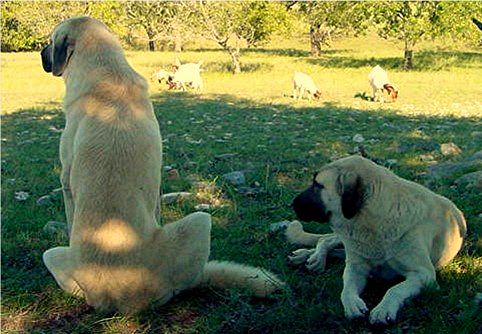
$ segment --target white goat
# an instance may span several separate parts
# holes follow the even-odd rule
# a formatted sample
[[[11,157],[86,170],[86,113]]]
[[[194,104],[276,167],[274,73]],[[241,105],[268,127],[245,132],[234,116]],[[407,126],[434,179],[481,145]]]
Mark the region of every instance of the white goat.
[[[376,101],[384,102],[383,90],[385,89],[391,97],[392,103],[396,100],[398,96],[398,92],[393,85],[389,81],[387,72],[377,64],[372,70],[368,76],[368,80],[373,90],[373,100]]]
[[[305,91],[309,92],[308,93],[308,99],[311,100],[312,96],[319,100],[321,93],[311,77],[306,74],[301,72],[295,71],[293,77],[293,99],[302,99]]]
[[[201,91],[203,88],[203,81],[200,74],[201,70],[202,60],[197,63],[188,63],[180,65],[177,70],[174,74],[172,78],[170,78],[170,82],[181,88],[181,90],[186,91],[187,89],[187,85],[191,86],[195,91]]]

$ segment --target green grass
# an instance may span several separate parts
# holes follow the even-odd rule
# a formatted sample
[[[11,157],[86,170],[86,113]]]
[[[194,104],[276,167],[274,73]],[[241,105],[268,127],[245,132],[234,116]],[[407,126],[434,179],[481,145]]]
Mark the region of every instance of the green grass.
[[[482,55],[474,50],[447,50],[433,44],[422,45],[414,60],[420,64],[415,72],[402,72],[400,67],[402,51],[397,45],[371,37],[338,41],[324,56],[317,59],[309,57],[305,41],[276,41],[262,50],[248,50],[242,59],[246,72],[236,76],[229,73],[229,56],[213,48],[185,52],[179,56],[182,62],[204,60],[205,91],[200,95],[168,91],[153,82],[151,96],[164,140],[164,163],[179,170],[180,180],[170,180],[163,174],[162,191],[196,191],[197,200],[163,208],[163,222],[168,223],[191,212],[199,202],[227,204],[213,211],[212,258],[263,266],[275,272],[289,284],[290,290],[270,300],[253,299],[241,291],[197,290],[183,293],[164,306],[153,304],[139,315],[129,317],[95,312],[82,301],[63,294],[42,264],[41,253],[48,248],[67,243],[66,238],[44,234],[41,228],[50,220],[64,221],[62,198],[56,195],[48,206],[36,206],[36,199],[59,187],[58,130],[65,124],[60,105],[64,89],[62,80],[43,73],[38,53],[2,54],[1,66],[2,130],[2,331],[26,333],[324,333],[367,333],[375,330],[363,321],[352,323],[344,319],[341,301],[343,261],[329,262],[326,272],[318,274],[287,266],[286,257],[295,247],[288,245],[282,235],[268,235],[268,224],[295,217],[288,205],[296,193],[308,184],[313,171],[331,160],[349,154],[356,144],[349,139],[358,133],[364,135],[367,153],[379,159],[398,159],[393,169],[399,175],[421,183],[429,165],[420,159],[423,150],[399,150],[400,145],[418,140],[456,143],[463,151],[462,156],[469,156],[482,148],[470,133],[481,130]],[[467,242],[455,260],[438,274],[439,289],[428,289],[403,308],[395,325],[382,330],[389,333],[474,333],[481,330],[482,317],[472,302],[475,294],[482,291],[482,194],[452,187],[454,176],[431,184],[433,190],[453,200],[465,214],[469,227]],[[365,76],[376,62],[389,69],[391,79],[400,90],[400,99],[394,104],[378,104],[354,97],[358,93],[371,92]],[[291,75],[294,70],[302,70],[311,74],[323,92],[322,100],[317,102],[291,100]],[[148,76],[154,67],[167,66],[176,58],[174,53],[127,52],[128,61],[142,74]],[[252,198],[242,195],[219,179],[223,173],[247,169],[248,185],[258,184],[263,191]],[[371,283],[363,295],[372,309],[380,299],[387,284]],[[309,231],[328,232],[328,225],[305,224]],[[31,196],[23,203],[14,199],[15,191],[27,191]],[[438,162],[457,160],[431,152]],[[215,155],[237,153],[228,160],[216,160]],[[188,180],[195,178],[204,181],[204,186],[193,186]]]

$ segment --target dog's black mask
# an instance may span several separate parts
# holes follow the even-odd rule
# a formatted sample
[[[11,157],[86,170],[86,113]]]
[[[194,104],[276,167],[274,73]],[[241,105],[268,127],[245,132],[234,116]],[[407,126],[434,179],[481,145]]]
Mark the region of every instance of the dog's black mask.
[[[292,206],[298,218],[302,221],[313,221],[321,223],[324,223],[329,221],[332,212],[326,210],[325,206],[321,199],[321,192],[324,186],[319,184],[314,181],[311,187],[304,191],[296,197],[293,201]]]
[[[51,44],[49,44],[42,49],[41,53],[42,65],[45,72],[50,73],[52,72],[52,66],[51,47],[52,47]]]

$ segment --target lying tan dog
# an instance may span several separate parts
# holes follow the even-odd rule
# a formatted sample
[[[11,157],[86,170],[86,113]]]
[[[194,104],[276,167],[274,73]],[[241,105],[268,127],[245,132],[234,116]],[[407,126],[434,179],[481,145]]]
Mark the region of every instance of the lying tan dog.
[[[54,29],[50,44],[41,52],[44,69],[56,76],[62,76],[66,85],[64,104],[66,125],[61,138],[60,153],[62,168],[61,179],[70,234],[69,246],[50,249],[43,254],[43,261],[64,291],[86,298],[87,303],[97,308],[131,313],[140,310],[153,298],[166,302],[182,290],[203,284],[221,287],[245,287],[258,296],[267,296],[283,284],[273,275],[261,269],[225,262],[209,262],[211,218],[207,213],[194,213],[177,222],[160,227],[157,222],[162,148],[159,128],[148,94],[148,86],[144,78],[134,71],[127,62],[118,39],[112,35],[103,23],[87,17],[76,17],[63,22]]]
[[[396,274],[402,275],[405,280],[389,289],[379,304],[370,312],[369,321],[373,323],[386,323],[395,320],[398,311],[407,298],[418,294],[423,287],[436,282],[436,269],[445,265],[452,260],[460,249],[466,232],[466,225],[463,215],[452,202],[415,183],[398,177],[387,169],[359,156],[351,156],[328,164],[315,174],[311,187],[295,198],[293,206],[298,218],[304,221],[330,222],[334,234],[318,235],[304,232],[301,224],[296,221],[289,224],[286,234],[289,242],[311,246],[317,245],[315,249],[297,249],[289,260],[294,264],[307,263],[307,267],[312,270],[323,270],[327,253],[336,246],[343,245],[346,253],[346,265],[343,276],[344,286],[341,295],[341,299],[347,318],[362,317],[368,310],[360,295],[370,274],[388,278]]]

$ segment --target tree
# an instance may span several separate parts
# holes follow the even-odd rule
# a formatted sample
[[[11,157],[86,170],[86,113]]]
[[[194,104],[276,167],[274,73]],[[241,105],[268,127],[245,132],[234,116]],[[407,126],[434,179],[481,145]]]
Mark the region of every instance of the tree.
[[[322,2],[315,1],[311,2],[299,2],[299,9],[309,23],[310,35],[311,55],[315,57],[320,56],[324,46],[329,47],[333,37],[352,34],[356,35],[366,30],[369,25],[369,19],[371,15],[370,7],[367,3],[359,2],[343,2],[339,1],[331,2]]]
[[[269,40],[270,36],[276,31],[285,28],[289,25],[289,16],[284,6],[280,3],[268,2],[245,1],[233,2],[207,2],[198,1],[194,2],[185,2],[185,5],[190,7],[195,17],[198,18],[198,26],[200,31],[203,36],[214,41],[230,54],[234,74],[241,72],[241,64],[240,60],[241,52],[241,47],[243,43],[248,47],[252,47],[257,46]]]
[[[384,38],[395,38],[404,42],[404,62],[403,69],[408,70],[413,69],[413,53],[414,47],[422,38],[427,37],[434,36],[440,23],[440,17],[442,13],[443,5],[441,2],[426,1],[415,1],[413,2],[405,1],[403,2],[386,2],[377,4],[378,9],[374,18],[378,28],[378,34]]]

